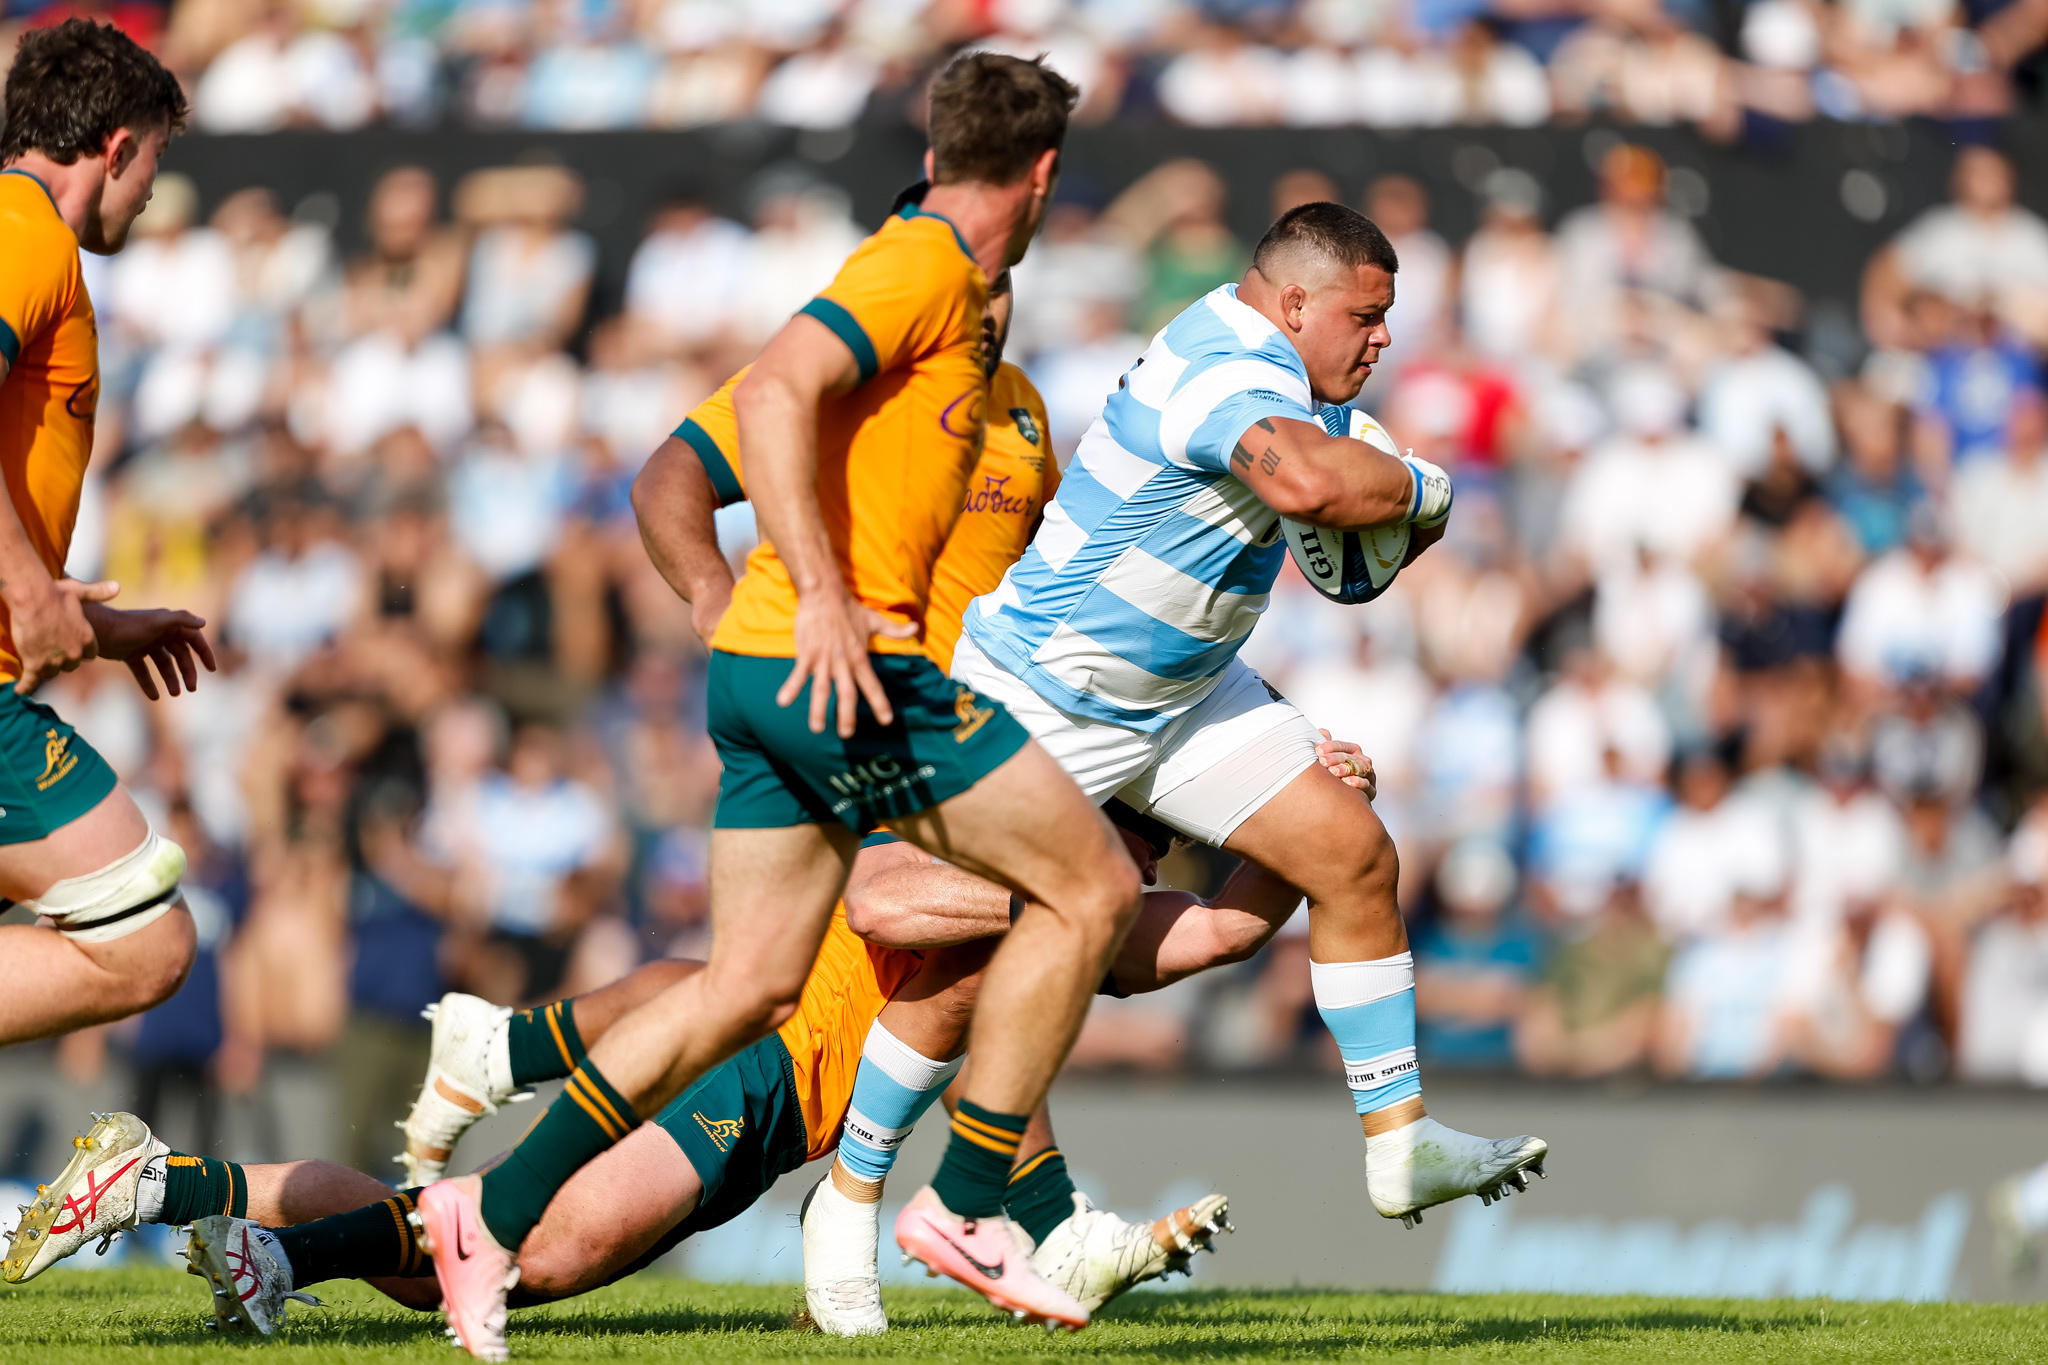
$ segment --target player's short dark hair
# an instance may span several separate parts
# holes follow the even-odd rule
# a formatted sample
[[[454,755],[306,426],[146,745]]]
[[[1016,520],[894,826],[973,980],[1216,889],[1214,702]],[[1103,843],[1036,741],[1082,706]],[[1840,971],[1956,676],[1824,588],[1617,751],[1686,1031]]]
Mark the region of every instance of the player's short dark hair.
[[[933,80],[929,92],[929,123],[936,184],[974,181],[1008,186],[1025,176],[1042,152],[1061,148],[1079,89],[1044,64],[1043,57],[1029,61],[984,50],[957,57]]]
[[[1284,213],[1265,233],[1254,252],[1253,267],[1264,273],[1267,264],[1283,252],[1302,248],[1350,269],[1371,265],[1394,275],[1399,269],[1396,251],[1383,231],[1366,216],[1340,203],[1320,201],[1300,205]]]
[[[166,123],[174,134],[184,125],[188,106],[177,80],[155,57],[115,27],[73,17],[53,26],[30,30],[22,36],[6,78],[3,125],[0,129],[0,162],[10,162],[34,150],[65,166],[102,152],[108,138],[121,128],[143,131]]]

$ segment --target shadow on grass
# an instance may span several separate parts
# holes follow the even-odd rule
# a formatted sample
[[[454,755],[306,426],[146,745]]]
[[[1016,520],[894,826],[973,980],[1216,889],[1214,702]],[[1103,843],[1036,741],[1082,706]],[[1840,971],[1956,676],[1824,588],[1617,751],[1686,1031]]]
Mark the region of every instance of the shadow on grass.
[[[1763,1304],[1689,1307],[1668,1303],[1630,1304],[1597,1300],[1533,1303],[1525,1310],[1462,1311],[1455,1297],[1408,1293],[1377,1295],[1311,1290],[1242,1292],[1189,1290],[1166,1296],[1141,1295],[1121,1300],[1098,1316],[1102,1330],[1075,1339],[1075,1353],[1109,1359],[1130,1356],[1196,1361],[1306,1355],[1357,1349],[1368,1338],[1383,1348],[1453,1349],[1622,1340],[1657,1333],[1713,1333],[1778,1339],[1828,1328],[1811,1316],[1771,1313]],[[563,1306],[539,1313],[514,1313],[511,1323],[515,1354],[522,1336],[538,1349],[542,1340],[673,1335],[771,1337],[794,1348],[839,1346],[829,1337],[794,1331],[788,1310],[591,1305],[584,1310]],[[437,1344],[444,1340],[439,1313],[398,1316],[347,1312],[295,1316],[278,1342],[289,1345],[388,1349]],[[1001,1328],[1002,1321],[964,1298],[958,1303],[929,1301],[897,1308],[891,1320],[904,1334]],[[221,1335],[194,1322],[188,1327],[137,1324],[130,1339],[137,1346],[265,1346],[263,1339]],[[990,1354],[1036,1354],[1037,1333],[1020,1331]],[[1146,1330],[1143,1339],[1123,1340],[1114,1331],[1119,1326]]]
[[[1649,1333],[1716,1332],[1763,1337],[1812,1332],[1827,1325],[1811,1316],[1763,1312],[1763,1306],[1646,1304],[1634,1306],[1597,1300],[1534,1305],[1524,1311],[1463,1310],[1454,1298],[1412,1293],[1377,1295],[1308,1290],[1261,1291],[1254,1299],[1227,1291],[1186,1291],[1169,1296],[1131,1296],[1103,1311],[1096,1320],[1104,1326],[1120,1323],[1155,1329],[1220,1329],[1223,1335],[1213,1350],[1204,1341],[1155,1341],[1132,1351],[1197,1359],[1257,1348],[1239,1337],[1230,1345],[1231,1327],[1255,1331],[1307,1327],[1274,1339],[1273,1346],[1291,1353],[1320,1344],[1356,1345],[1360,1332],[1424,1337],[1432,1347],[1524,1344],[1540,1340],[1624,1338]]]

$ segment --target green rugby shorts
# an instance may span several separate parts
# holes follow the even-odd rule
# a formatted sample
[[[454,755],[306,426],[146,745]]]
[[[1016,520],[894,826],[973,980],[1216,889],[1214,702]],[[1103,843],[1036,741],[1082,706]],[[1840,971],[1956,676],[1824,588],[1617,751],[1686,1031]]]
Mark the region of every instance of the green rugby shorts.
[[[15,692],[11,682],[0,682],[0,845],[37,841],[86,814],[114,791],[118,778],[105,760],[46,704]]]
[[[824,735],[809,731],[809,683],[788,708],[778,706],[774,697],[794,667],[791,659],[712,652],[707,686],[709,729],[724,766],[714,822],[716,828],[772,828],[838,822],[864,836],[886,819],[912,815],[966,791],[1016,753],[1029,739],[1028,733],[1001,705],[948,678],[923,655],[869,655],[896,715],[891,725],[879,726],[864,698],[858,705],[855,735],[842,741],[830,713]]]

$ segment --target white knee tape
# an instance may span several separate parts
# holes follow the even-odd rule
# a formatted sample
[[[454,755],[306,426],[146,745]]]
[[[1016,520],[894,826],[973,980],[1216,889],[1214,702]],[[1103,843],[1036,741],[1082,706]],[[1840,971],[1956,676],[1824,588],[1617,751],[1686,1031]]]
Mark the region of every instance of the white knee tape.
[[[55,922],[55,927],[76,941],[101,943],[137,932],[168,912],[176,900],[187,859],[179,845],[152,832],[138,848],[97,872],[56,882],[38,899],[20,902],[28,909]]]

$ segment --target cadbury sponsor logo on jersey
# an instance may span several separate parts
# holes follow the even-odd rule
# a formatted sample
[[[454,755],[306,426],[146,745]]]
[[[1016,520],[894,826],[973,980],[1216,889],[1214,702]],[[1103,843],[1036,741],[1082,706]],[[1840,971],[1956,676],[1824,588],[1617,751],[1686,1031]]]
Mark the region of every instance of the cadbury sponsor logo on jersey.
[[[1014,496],[1006,489],[1011,476],[984,475],[982,487],[969,489],[962,510],[967,513],[980,512],[1027,515],[1034,511],[1034,502],[1029,496]]]

